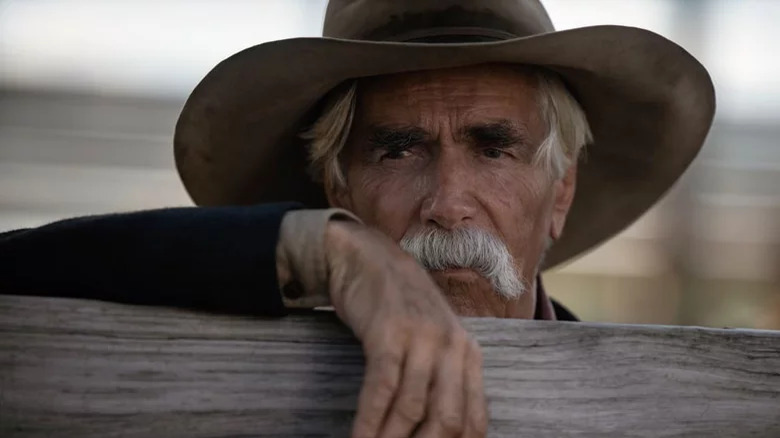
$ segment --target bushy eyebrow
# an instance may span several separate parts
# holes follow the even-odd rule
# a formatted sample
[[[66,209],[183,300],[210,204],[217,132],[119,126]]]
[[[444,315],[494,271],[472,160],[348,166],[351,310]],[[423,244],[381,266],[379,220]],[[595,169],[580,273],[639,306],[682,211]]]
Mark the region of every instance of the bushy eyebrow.
[[[429,135],[425,130],[417,126],[373,126],[369,128],[368,141],[371,149],[395,149],[404,148],[424,142],[428,139]]]
[[[470,124],[461,129],[461,134],[466,138],[479,145],[488,145],[492,147],[504,148],[516,145],[523,145],[528,143],[528,135],[526,130],[522,127],[508,120],[499,120],[501,121],[482,123]]]
[[[528,144],[528,135],[526,129],[522,126],[505,119],[496,121],[480,123],[473,123],[465,126],[459,130],[460,137],[473,143],[477,146],[481,145],[500,148],[508,148],[514,146]],[[424,129],[418,126],[412,125],[387,126],[381,125],[374,125],[369,127],[368,144],[370,149],[404,149],[416,144],[427,142],[430,138],[430,134]]]

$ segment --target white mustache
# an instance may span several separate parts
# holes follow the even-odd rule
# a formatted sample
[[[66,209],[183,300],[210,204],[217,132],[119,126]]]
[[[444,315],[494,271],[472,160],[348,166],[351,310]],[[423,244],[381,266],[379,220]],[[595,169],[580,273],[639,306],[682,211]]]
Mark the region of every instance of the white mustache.
[[[412,255],[422,266],[429,270],[441,270],[459,268],[472,269],[490,281],[493,288],[498,294],[508,299],[513,299],[522,295],[527,289],[519,277],[514,264],[514,260],[505,244],[491,233],[477,228],[463,228],[448,230],[432,227],[428,227],[406,235],[400,241],[401,248]]]

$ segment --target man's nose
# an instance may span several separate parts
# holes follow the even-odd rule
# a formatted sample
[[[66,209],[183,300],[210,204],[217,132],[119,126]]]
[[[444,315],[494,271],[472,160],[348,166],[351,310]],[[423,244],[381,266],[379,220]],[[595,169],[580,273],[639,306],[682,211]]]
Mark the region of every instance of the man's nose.
[[[429,181],[431,185],[429,194],[424,200],[421,207],[421,222],[426,225],[434,225],[447,229],[453,229],[463,225],[473,220],[477,211],[477,202],[474,196],[474,184],[472,172],[468,169],[468,165],[462,157],[455,156],[451,153],[441,153],[430,169]]]

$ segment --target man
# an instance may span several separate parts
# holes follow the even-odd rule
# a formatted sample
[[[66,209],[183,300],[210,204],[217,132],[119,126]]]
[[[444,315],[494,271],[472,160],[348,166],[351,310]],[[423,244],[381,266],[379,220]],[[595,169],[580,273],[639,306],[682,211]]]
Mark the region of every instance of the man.
[[[542,269],[565,261],[610,237],[651,207],[685,169],[704,142],[714,111],[713,87],[704,68],[680,47],[646,30],[606,26],[556,32],[538,1],[404,1],[334,0],[328,6],[323,38],[284,40],[252,47],[222,62],[197,86],[181,113],[174,141],[178,169],[191,196],[203,208],[163,210],[70,220],[4,235],[0,244],[2,290],[7,293],[74,296],[144,304],[175,305],[279,315],[290,309],[330,305],[361,341],[367,358],[365,377],[352,436],[482,436],[486,421],[479,348],[458,323],[457,315],[550,319],[574,317],[546,297],[538,276]],[[291,200],[330,210],[306,209]]]

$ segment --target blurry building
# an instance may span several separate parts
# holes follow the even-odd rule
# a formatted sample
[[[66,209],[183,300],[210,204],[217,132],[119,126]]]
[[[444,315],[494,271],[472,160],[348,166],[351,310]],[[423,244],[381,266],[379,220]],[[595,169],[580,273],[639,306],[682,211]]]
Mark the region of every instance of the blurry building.
[[[325,5],[323,0],[204,1],[166,0],[62,0],[56,1],[0,0],[0,230],[34,226],[71,216],[191,204],[175,173],[171,142],[176,116],[190,90],[213,65],[236,51],[262,41],[319,34]],[[712,73],[718,97],[717,119],[705,147],[692,167],[660,204],[616,238],[582,258],[545,275],[548,289],[585,320],[780,329],[780,136],[780,60],[773,54],[774,42],[780,41],[780,2],[769,0],[546,0],[545,4],[559,29],[598,24],[619,24],[647,28],[670,38],[695,55]]]

